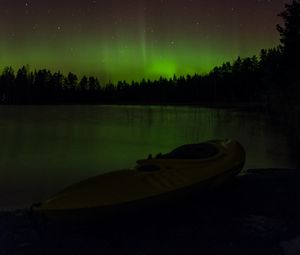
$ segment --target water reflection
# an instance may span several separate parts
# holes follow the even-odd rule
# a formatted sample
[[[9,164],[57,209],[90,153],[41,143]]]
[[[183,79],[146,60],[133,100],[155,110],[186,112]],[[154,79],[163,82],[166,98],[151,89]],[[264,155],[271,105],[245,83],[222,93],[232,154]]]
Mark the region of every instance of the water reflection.
[[[245,146],[247,153],[247,159],[246,168],[261,167],[295,167],[290,149],[287,136],[280,127],[274,126],[261,114],[192,107],[133,106],[30,106],[24,107],[2,106],[0,110],[0,195],[0,207],[22,206],[41,199],[69,184],[100,173],[133,166],[137,159],[145,157],[150,153],[166,152],[182,144],[218,138],[233,138],[238,140]]]

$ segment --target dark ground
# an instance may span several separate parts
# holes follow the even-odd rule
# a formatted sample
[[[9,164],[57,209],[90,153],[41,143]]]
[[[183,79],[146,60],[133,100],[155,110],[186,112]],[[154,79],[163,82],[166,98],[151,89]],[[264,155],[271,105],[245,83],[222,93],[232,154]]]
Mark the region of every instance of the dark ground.
[[[195,197],[185,202],[178,207],[168,211],[159,211],[159,213],[143,215],[134,215],[120,221],[106,221],[98,224],[75,226],[64,226],[60,224],[54,224],[37,222],[27,211],[6,212],[0,213],[0,254],[18,255],[63,254],[122,254],[129,255],[164,254],[217,254],[246,255],[251,254],[262,255],[300,255],[300,171],[283,169],[257,169],[248,170],[248,174],[236,177],[234,181],[205,196],[206,198]]]

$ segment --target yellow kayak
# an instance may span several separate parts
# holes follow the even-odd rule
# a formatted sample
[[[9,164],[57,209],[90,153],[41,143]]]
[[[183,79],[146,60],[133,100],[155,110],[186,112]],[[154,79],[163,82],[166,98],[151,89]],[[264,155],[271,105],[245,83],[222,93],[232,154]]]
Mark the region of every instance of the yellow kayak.
[[[199,188],[212,188],[227,181],[241,171],[245,161],[245,152],[242,146],[237,142],[233,140],[215,140],[197,144],[184,145],[166,154],[157,155],[156,158],[150,158],[137,161],[137,166],[132,169],[121,170],[103,174],[83,181],[70,186],[41,203],[40,205],[34,208],[34,212],[41,213],[46,216],[63,217],[71,217],[77,214],[85,215],[84,217],[94,213],[109,212],[126,208],[137,208],[145,205],[151,206],[159,201],[161,202],[172,197],[180,196]]]

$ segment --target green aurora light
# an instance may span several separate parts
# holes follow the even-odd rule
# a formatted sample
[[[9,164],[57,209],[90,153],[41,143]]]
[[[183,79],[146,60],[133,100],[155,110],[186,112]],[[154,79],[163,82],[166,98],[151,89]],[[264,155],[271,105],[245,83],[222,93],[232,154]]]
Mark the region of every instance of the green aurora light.
[[[29,65],[31,70],[47,68],[52,71],[73,72],[79,76],[86,75],[95,75],[103,83],[125,80],[157,79],[161,76],[168,77],[199,73],[208,73],[212,68],[227,61],[232,61],[239,56],[243,57],[259,54],[260,49],[273,47],[279,44],[279,37],[275,27],[278,20],[276,14],[280,11],[283,4],[278,2],[257,2],[255,7],[252,2],[247,4],[233,1],[239,12],[222,2],[214,0],[210,3],[177,0],[172,2],[155,0],[150,2],[133,0],[121,2],[114,0],[110,3],[106,2],[84,11],[80,12],[86,4],[80,1],[75,1],[71,8],[68,1],[63,0],[60,8],[47,4],[43,5],[36,0],[17,7],[9,2],[0,10],[4,10],[0,19],[2,31],[0,35],[0,70],[7,66],[11,66],[16,69],[24,65]],[[15,12],[18,19],[13,19],[9,12]],[[257,19],[251,20],[255,13]],[[42,15],[47,15],[47,19],[43,19]],[[182,12],[182,8],[186,8],[186,12]],[[272,6],[271,11],[265,11]]]
[[[103,81],[110,81],[115,82],[121,80],[127,80],[156,79],[161,76],[171,78],[174,74],[178,76],[182,75],[208,72],[215,66],[219,65],[226,61],[231,61],[241,54],[238,49],[224,50],[221,48],[215,48],[204,45],[199,45],[199,47],[194,47],[188,43],[176,41],[176,45],[171,42],[163,47],[161,45],[156,47],[152,45],[147,47],[144,43],[138,43],[134,42],[100,43],[88,43],[80,42],[71,46],[61,43],[57,45],[53,44],[47,47],[47,43],[43,45],[35,45],[13,53],[8,50],[3,52],[0,64],[2,68],[9,62],[15,69],[25,64],[29,64],[31,69],[40,68],[48,68],[53,71],[60,70],[64,72],[72,71],[80,75],[96,75]],[[251,55],[258,53],[261,47],[258,46],[253,50],[244,51],[244,56]],[[10,57],[14,55],[13,59]]]

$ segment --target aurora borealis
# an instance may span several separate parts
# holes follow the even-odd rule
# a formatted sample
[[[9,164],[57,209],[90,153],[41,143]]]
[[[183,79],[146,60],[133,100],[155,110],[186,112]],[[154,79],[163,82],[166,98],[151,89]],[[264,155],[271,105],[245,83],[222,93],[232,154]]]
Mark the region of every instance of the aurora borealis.
[[[260,49],[274,47],[279,44],[279,35],[276,29],[276,24],[281,22],[277,14],[283,10],[285,1],[275,0],[212,0],[208,1],[200,0],[112,0],[108,1],[92,0],[54,0],[50,1],[32,0],[0,0],[0,70],[9,65],[15,68],[28,64],[31,69],[47,68],[53,71],[73,72],[79,75],[96,75],[101,82],[124,80],[156,79],[161,76],[167,77],[206,72],[226,61],[232,61],[238,56],[244,57],[259,54]]]

